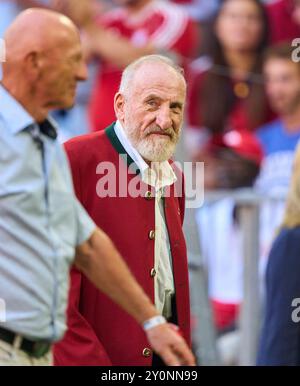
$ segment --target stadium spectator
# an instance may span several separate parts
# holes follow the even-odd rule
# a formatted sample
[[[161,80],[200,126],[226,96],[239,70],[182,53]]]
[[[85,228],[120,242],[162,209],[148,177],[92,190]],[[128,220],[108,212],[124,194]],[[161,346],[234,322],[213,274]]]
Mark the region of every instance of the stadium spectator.
[[[246,130],[230,130],[224,133],[216,134],[210,138],[204,147],[201,156],[205,163],[205,168],[204,185],[205,189],[212,190],[217,189],[221,186],[225,189],[233,189],[252,186],[255,179],[258,176],[260,164],[263,156],[263,151],[261,145],[252,133]]]
[[[203,160],[203,148],[213,135],[231,130],[241,131],[254,129],[269,119],[270,113],[267,106],[261,74],[262,54],[267,45],[268,37],[268,28],[265,7],[257,0],[225,0],[212,24],[211,31],[211,37],[205,50],[206,55],[202,56],[192,64],[191,71],[188,119],[189,123],[189,129],[186,133],[186,139],[188,148],[192,157],[197,160]],[[230,186],[223,186],[221,179],[215,188],[230,188]],[[239,175],[244,178],[242,171]]]
[[[263,203],[260,207],[260,273],[263,278],[270,249],[276,229],[280,224],[282,218],[284,207],[284,202],[290,182],[293,162],[295,150],[300,138],[300,64],[292,61],[292,55],[293,47],[287,43],[283,43],[268,50],[265,57],[264,67],[264,71],[266,90],[269,102],[278,118],[262,127],[257,130],[257,136],[263,148],[265,156],[261,166],[261,170],[255,185],[256,190],[266,196],[277,196],[276,200],[272,199]]]
[[[259,140],[263,148],[265,156],[256,186],[263,192],[273,192],[279,190],[286,194],[290,182],[292,167],[296,146],[300,138],[300,63],[292,62],[292,55],[293,47],[286,43],[271,48],[267,51],[264,62],[264,73],[267,97],[272,108],[278,116],[278,118],[258,129],[256,133]]]

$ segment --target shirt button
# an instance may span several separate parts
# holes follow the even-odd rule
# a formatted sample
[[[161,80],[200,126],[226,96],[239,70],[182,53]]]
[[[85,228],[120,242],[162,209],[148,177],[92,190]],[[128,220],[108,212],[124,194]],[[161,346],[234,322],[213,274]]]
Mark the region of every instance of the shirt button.
[[[154,267],[153,270],[152,268],[150,274],[153,279],[155,277],[157,272],[156,271]]]
[[[147,348],[144,348],[143,352],[142,353],[143,356],[146,357],[150,357],[152,353],[151,349]]]
[[[153,230],[152,229],[149,233],[149,238],[150,240],[154,240],[155,238],[155,231]]]
[[[145,194],[145,199],[149,201],[153,198],[151,191],[147,191]]]

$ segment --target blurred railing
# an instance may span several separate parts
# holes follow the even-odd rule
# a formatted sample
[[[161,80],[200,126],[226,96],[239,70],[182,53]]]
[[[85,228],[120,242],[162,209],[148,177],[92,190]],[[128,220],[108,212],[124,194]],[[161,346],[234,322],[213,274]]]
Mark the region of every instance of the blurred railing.
[[[270,195],[260,194],[251,189],[242,189],[233,191],[219,191],[206,193],[204,205],[226,198],[232,198],[239,209],[239,217],[243,240],[244,271],[243,278],[244,292],[239,325],[241,339],[240,346],[239,365],[255,365],[261,319],[261,301],[259,293],[259,239],[260,223],[259,219],[260,207],[262,203],[271,201],[284,202],[286,197],[282,193]],[[216,334],[214,328],[208,299],[207,280],[201,254],[199,236],[195,218],[197,209],[187,209],[186,214],[184,228],[187,242],[191,285],[191,303],[194,320],[193,339],[194,349],[198,360],[201,365],[219,365],[220,361],[216,345]]]

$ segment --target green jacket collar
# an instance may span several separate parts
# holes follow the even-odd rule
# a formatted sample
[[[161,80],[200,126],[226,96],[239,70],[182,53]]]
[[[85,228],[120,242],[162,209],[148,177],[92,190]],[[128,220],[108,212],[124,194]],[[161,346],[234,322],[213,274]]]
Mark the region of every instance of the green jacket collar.
[[[130,168],[131,167],[133,171],[134,170],[136,174],[140,174],[140,170],[137,165],[132,158],[128,154],[119,140],[115,132],[114,128],[115,122],[114,122],[104,130],[108,138],[112,145],[119,154],[124,160],[127,164],[128,168]]]

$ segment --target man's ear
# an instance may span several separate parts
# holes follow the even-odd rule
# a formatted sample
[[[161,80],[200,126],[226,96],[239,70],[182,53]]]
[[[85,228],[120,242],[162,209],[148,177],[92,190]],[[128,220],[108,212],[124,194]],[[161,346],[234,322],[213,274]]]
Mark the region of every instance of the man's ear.
[[[24,61],[24,71],[26,71],[26,75],[31,79],[33,80],[38,78],[42,68],[42,60],[41,56],[38,52],[32,51],[25,56]]]
[[[124,115],[125,117],[124,111],[125,103],[125,99],[124,95],[119,92],[118,91],[115,95],[114,100],[114,107],[115,113],[117,118],[122,122],[124,121]]]

